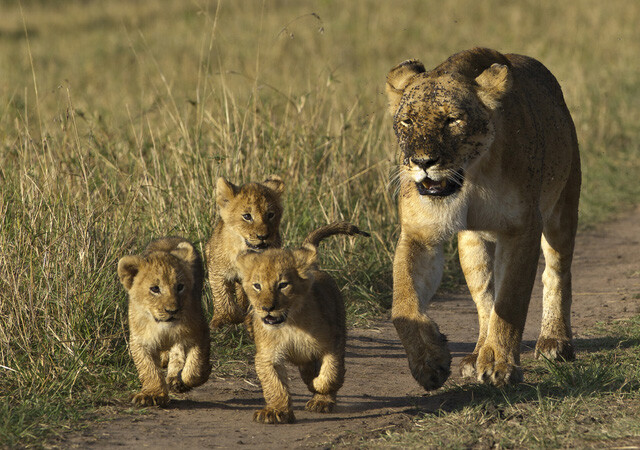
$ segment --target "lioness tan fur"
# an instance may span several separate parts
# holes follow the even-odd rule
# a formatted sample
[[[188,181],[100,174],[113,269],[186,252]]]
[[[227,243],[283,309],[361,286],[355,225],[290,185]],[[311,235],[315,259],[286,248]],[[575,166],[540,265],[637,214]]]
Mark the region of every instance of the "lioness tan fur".
[[[130,350],[142,384],[142,390],[132,397],[132,402],[138,406],[153,405],[165,405],[169,402],[168,389],[177,392],[185,392],[206,382],[211,371],[209,330],[202,309],[201,300],[203,281],[202,261],[198,252],[186,239],[170,237],[152,241],[141,255],[126,256],[120,259],[117,270],[119,277],[129,296]],[[166,381],[162,371],[163,365],[167,368]]]
[[[401,229],[394,260],[393,321],[406,350],[413,376],[426,390],[442,386],[450,372],[450,354],[436,324],[427,316],[426,309],[440,282],[443,264],[442,243],[457,231],[460,261],[479,316],[479,337],[475,350],[462,361],[462,374],[499,385],[520,380],[520,345],[541,245],[545,259],[542,326],[535,353],[554,359],[572,359],[574,355],[570,322],[571,290],[571,266],[577,222],[581,175],[577,136],[557,80],[541,63],[529,57],[476,48],[454,55],[430,72],[417,60],[405,61],[388,72],[386,89],[393,125],[404,159],[400,171],[399,213]]]
[[[279,227],[283,211],[281,197],[284,190],[284,182],[277,176],[271,176],[261,183],[248,183],[239,187],[222,178],[217,179],[216,192],[216,200],[219,211],[220,218],[205,248],[208,276],[213,298],[213,314],[210,323],[211,328],[216,328],[226,324],[238,324],[244,321],[249,303],[239,281],[235,258],[241,253],[248,250],[259,251],[269,248],[276,248],[281,246]]]
[[[251,318],[256,348],[255,367],[263,389],[267,407],[255,412],[254,421],[265,423],[292,423],[295,419],[288,390],[285,362],[291,362],[299,368],[300,375],[314,396],[306,405],[306,410],[318,412],[331,412],[336,402],[336,395],[344,380],[344,358],[346,333],[344,304],[340,291],[331,277],[317,268],[317,246],[322,239],[335,234],[357,234],[368,235],[347,222],[336,222],[312,232],[299,249],[268,249],[261,253],[248,252],[240,255],[237,262],[243,286],[251,304]]]

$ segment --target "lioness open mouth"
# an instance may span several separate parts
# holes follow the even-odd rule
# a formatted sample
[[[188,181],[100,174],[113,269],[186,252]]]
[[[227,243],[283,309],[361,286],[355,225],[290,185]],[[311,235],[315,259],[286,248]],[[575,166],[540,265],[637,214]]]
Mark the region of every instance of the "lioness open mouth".
[[[276,317],[269,315],[266,316],[262,319],[265,324],[270,325],[277,325],[283,323],[286,319],[287,315],[285,314],[279,315],[281,316]]]
[[[451,177],[448,177],[438,181],[433,180],[427,177],[422,182],[416,183],[417,189],[420,195],[436,196],[441,197],[449,196],[455,193],[461,189],[464,179],[464,174],[462,170],[459,170],[457,174]]]

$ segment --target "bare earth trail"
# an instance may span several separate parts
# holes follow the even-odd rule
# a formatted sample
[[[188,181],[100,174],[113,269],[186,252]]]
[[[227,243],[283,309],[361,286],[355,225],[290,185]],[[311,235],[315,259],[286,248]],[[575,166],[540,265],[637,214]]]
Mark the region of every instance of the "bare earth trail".
[[[99,448],[125,447],[176,448],[256,447],[269,448],[324,447],[409,426],[415,414],[435,411],[442,406],[449,408],[459,401],[439,392],[426,393],[411,377],[404,350],[391,323],[387,320],[370,329],[349,329],[346,381],[338,396],[338,404],[334,413],[326,415],[305,412],[303,408],[310,395],[293,367],[289,371],[297,424],[279,426],[254,424],[251,420],[253,412],[264,404],[262,393],[255,375],[249,379],[218,379],[214,372],[209,382],[185,396],[173,399],[168,409],[151,408],[149,414],[133,415],[113,412],[112,408],[104,412],[105,421],[90,425],[85,430],[66,435],[54,444],[62,447]],[[574,294],[572,323],[575,340],[589,339],[588,329],[600,321],[608,321],[640,314],[640,207],[615,221],[579,235],[573,264]],[[447,336],[453,356],[452,376],[448,382],[464,383],[457,373],[461,357],[473,350],[477,336],[477,321],[475,307],[468,294],[439,296],[431,305],[430,314]],[[532,358],[532,349],[538,334],[541,312],[540,266],[532,298],[523,343],[523,359]]]

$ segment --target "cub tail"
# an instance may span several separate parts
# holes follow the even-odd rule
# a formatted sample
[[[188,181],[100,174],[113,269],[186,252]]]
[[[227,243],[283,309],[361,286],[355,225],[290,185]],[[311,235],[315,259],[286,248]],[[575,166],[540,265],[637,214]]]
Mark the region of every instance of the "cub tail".
[[[328,237],[340,234],[353,236],[354,235],[361,235],[366,237],[370,237],[370,234],[361,230],[356,226],[346,221],[337,221],[321,227],[309,233],[303,242],[302,246],[309,244],[317,248],[321,241]]]

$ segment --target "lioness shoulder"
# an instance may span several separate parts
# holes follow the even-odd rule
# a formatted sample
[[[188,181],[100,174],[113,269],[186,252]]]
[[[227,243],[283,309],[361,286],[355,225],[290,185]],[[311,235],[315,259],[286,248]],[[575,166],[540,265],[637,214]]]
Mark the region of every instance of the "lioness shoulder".
[[[120,259],[117,270],[121,282],[128,292],[129,306],[130,350],[142,384],[142,390],[132,397],[133,403],[140,406],[151,405],[165,405],[169,400],[167,391],[184,392],[202,384],[208,379],[211,369],[210,360],[210,337],[201,302],[203,279],[202,260],[196,248],[184,238],[168,237],[152,241],[141,255],[126,256]],[[167,367],[166,378],[161,369],[166,363]]]
[[[281,247],[281,238],[279,228],[283,210],[281,197],[284,191],[284,183],[280,177],[274,175],[259,183],[247,183],[238,187],[223,178],[218,178],[216,186],[216,201],[219,212],[219,220],[205,247],[205,255],[213,301],[213,313],[210,326],[216,328],[224,324],[234,324],[241,323],[245,320],[248,303],[238,279],[236,259],[240,253],[248,250],[259,251],[269,248]]]

